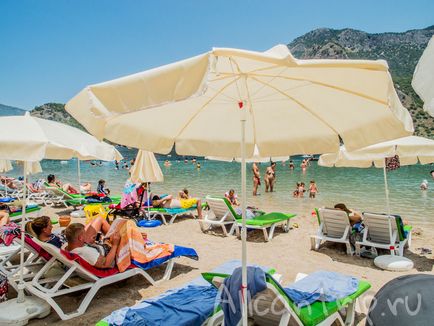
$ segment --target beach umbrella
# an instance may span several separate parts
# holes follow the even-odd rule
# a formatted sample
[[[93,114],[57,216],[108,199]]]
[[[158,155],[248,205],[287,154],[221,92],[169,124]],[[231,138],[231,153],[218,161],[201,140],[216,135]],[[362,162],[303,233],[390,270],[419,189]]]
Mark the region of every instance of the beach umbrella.
[[[130,170],[130,178],[132,182],[137,183],[147,183],[148,185],[147,198],[146,198],[149,203],[150,188],[149,184],[156,182],[163,182],[164,180],[163,174],[157,160],[156,159],[154,153],[143,150],[139,150],[137,155],[133,166]],[[150,216],[149,205],[148,205],[148,217]]]
[[[12,165],[10,161],[11,160],[7,160],[1,159],[0,162],[0,173],[2,173],[10,171],[13,169]]]
[[[373,145],[351,152],[346,150],[345,146],[341,146],[340,150],[336,153],[322,154],[319,159],[318,165],[329,167],[347,167],[368,168],[374,166],[378,168],[383,168],[385,186],[386,206],[388,215],[390,215],[389,191],[388,187],[386,165],[385,159],[389,157],[399,156],[400,165],[410,165],[420,163],[425,164],[434,163],[434,140],[416,136],[409,136],[393,140],[384,142]]]
[[[258,162],[256,163],[282,162],[286,162],[285,161],[289,160],[289,156],[264,157],[262,157],[259,153],[258,147],[255,145],[254,149],[253,156],[244,160],[248,163]],[[234,158],[207,156],[206,159],[210,160],[214,160],[227,162],[231,162],[235,161],[241,163],[242,159],[238,157]]]
[[[412,86],[415,91],[424,102],[424,110],[428,112],[432,116],[434,116],[434,35],[429,42],[420,59],[415,69],[412,82]]]
[[[352,150],[382,141],[410,135],[413,130],[411,116],[400,102],[393,85],[386,61],[354,60],[300,60],[293,58],[286,45],[279,45],[265,52],[258,52],[225,48],[216,48],[204,54],[168,65],[114,80],[86,87],[66,104],[65,109],[94,136],[121,144],[163,154],[169,153],[174,145],[178,154],[241,158],[241,173],[242,243],[243,325],[247,322],[246,226],[245,222],[246,196],[246,171],[245,158],[252,157],[255,144],[262,156],[266,157],[338,151],[341,139]]]
[[[113,160],[120,155],[115,148],[98,140],[94,137],[78,129],[56,122],[33,117],[27,112],[24,116],[10,116],[0,117],[0,124],[2,128],[0,135],[0,159],[24,161],[24,183],[27,184],[27,176],[30,171],[34,170],[42,159],[55,159],[66,160],[76,157],[80,159],[86,159],[95,158],[103,160]],[[29,319],[39,316],[45,316],[50,308],[46,302],[38,298],[24,295],[23,267],[24,261],[24,237],[21,237],[20,276],[17,298],[0,304],[0,324],[17,323],[27,323]],[[26,221],[27,187],[24,187],[24,200],[21,225],[21,234],[24,234],[24,228]]]

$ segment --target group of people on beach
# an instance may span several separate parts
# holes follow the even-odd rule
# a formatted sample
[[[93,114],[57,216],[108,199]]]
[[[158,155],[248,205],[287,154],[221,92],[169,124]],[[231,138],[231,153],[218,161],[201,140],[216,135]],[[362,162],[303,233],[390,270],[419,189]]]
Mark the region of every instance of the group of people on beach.
[[[264,178],[265,188],[265,192],[272,192],[274,191],[274,187],[276,180],[276,163],[271,161],[270,165],[266,169]],[[261,179],[259,167],[257,162],[254,162],[252,166],[253,178],[253,196],[256,196],[258,193],[258,188],[261,184]]]
[[[296,198],[303,198],[306,191],[304,182],[298,182],[297,181],[295,190],[293,192],[293,197]],[[309,198],[313,199],[315,198],[317,193],[318,193],[318,188],[315,181],[311,179],[308,190],[309,194]]]

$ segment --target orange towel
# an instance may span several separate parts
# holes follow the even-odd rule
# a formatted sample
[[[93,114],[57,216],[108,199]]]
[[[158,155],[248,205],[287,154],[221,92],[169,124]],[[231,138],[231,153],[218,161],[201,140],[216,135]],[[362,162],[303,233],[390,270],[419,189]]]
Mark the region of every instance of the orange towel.
[[[126,270],[131,265],[131,261],[134,260],[140,263],[144,263],[170,255],[174,249],[173,245],[167,244],[157,244],[150,246],[145,246],[145,241],[140,231],[132,220],[119,220],[119,222],[114,225],[115,229],[115,232],[119,232],[121,238],[116,258],[118,269],[122,272]]]

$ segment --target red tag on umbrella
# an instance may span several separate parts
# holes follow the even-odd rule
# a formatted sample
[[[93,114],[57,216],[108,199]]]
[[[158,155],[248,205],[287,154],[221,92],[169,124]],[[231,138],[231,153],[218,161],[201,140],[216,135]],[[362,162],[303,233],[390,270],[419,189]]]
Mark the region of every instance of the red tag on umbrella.
[[[238,101],[239,108],[242,109],[243,107],[243,103],[241,100],[239,103]]]

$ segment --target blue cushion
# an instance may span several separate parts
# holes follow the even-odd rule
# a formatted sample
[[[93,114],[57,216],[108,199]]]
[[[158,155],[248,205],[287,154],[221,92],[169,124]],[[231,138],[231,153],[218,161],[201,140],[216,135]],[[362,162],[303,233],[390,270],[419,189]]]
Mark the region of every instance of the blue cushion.
[[[136,224],[140,227],[156,227],[161,226],[162,222],[158,220],[148,220],[144,219],[140,221]]]

